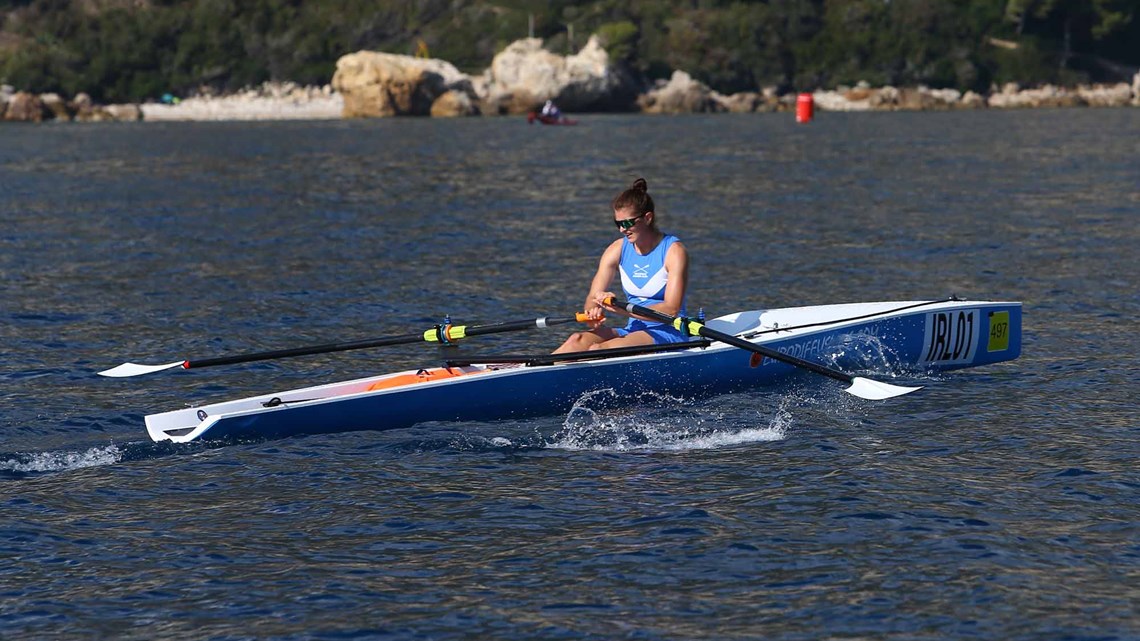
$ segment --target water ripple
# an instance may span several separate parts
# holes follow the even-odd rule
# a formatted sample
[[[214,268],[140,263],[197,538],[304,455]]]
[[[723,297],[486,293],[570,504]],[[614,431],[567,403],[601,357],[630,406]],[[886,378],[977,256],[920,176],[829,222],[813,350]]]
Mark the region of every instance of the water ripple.
[[[510,118],[293,123],[152,123],[6,129],[0,156],[5,195],[0,200],[0,558],[0,625],[6,638],[227,639],[814,639],[827,638],[1129,639],[1138,637],[1137,454],[1137,273],[1126,260],[1140,243],[1134,165],[1140,110],[1089,109],[927,114],[823,114],[807,128],[782,115],[665,117],[597,116],[574,128],[532,128]],[[681,235],[692,254],[690,304],[715,315],[745,308],[959,296],[1025,302],[1023,357],[1008,364],[938,375],[893,370],[891,354],[855,335],[833,355],[835,365],[923,382],[923,392],[881,403],[866,403],[810,376],[785,387],[702,400],[610,390],[584,396],[567,415],[522,421],[423,424],[412,428],[209,446],[146,443],[142,416],[198,403],[418,367],[439,354],[417,345],[111,380],[94,373],[124,361],[165,362],[406,333],[444,318],[475,324],[566,313],[579,307],[601,248],[615,237],[607,206],[616,191],[639,175],[647,177],[664,227]],[[466,348],[504,353],[551,349],[565,333],[533,332],[490,337]]]

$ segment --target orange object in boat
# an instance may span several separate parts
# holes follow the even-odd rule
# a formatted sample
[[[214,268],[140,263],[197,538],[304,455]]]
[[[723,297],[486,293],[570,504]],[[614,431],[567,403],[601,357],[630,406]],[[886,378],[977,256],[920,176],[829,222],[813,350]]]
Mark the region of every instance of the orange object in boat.
[[[457,377],[470,373],[458,368],[434,368],[430,369],[422,369],[416,372],[397,375],[377,381],[368,387],[368,391],[393,388],[420,383]]]

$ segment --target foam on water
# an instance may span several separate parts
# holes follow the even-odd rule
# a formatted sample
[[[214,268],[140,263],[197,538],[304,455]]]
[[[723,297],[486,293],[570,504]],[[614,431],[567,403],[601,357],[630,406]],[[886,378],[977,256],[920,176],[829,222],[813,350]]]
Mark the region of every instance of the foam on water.
[[[769,418],[752,408],[741,411],[696,404],[690,400],[652,392],[641,393],[635,400],[620,397],[613,389],[589,392],[578,400],[563,422],[562,430],[547,441],[546,447],[571,450],[619,451],[682,451],[723,448],[747,443],[783,440],[792,416],[784,409],[779,409]],[[754,424],[754,426],[725,430],[724,425]]]
[[[84,451],[74,452],[55,452],[17,453],[5,455],[0,461],[0,472],[35,473],[64,471],[118,463],[122,459],[123,453],[118,446],[112,444],[106,446],[94,447]]]

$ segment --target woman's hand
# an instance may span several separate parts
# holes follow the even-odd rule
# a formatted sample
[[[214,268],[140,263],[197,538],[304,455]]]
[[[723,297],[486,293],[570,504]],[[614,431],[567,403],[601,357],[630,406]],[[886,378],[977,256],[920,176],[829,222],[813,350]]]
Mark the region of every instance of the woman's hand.
[[[608,311],[613,312],[617,310],[606,301],[617,298],[614,293],[607,291],[595,294],[594,301],[600,307]]]
[[[585,311],[588,321],[588,325],[591,329],[595,329],[603,324],[605,320],[605,311],[610,308],[604,302],[607,297],[613,297],[612,292],[603,292],[593,295],[591,299],[587,299],[584,311]]]

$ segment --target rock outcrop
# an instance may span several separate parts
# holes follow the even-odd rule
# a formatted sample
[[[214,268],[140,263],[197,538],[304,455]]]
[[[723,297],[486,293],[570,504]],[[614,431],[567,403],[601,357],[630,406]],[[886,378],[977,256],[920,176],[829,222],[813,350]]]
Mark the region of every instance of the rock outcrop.
[[[469,99],[474,97],[470,79],[446,61],[367,51],[361,51],[341,57],[338,61],[331,85],[343,98],[343,116],[347,118],[415,115],[420,116],[432,115],[432,104],[449,92],[467,94]],[[450,104],[459,104],[456,95],[448,98]]]
[[[13,93],[8,100],[2,118],[7,121],[34,122],[41,122],[52,113],[45,108],[43,101],[39,96],[28,92],[21,91]]]
[[[516,41],[495,56],[490,67],[473,83],[487,113],[518,114],[532,110],[547,100],[553,100],[566,112],[602,111],[607,112],[633,110],[640,87],[623,67],[612,63],[608,54],[596,36],[592,36],[577,54],[564,57],[543,49],[541,39],[529,38]]]
[[[39,96],[46,112],[51,114],[51,117],[57,120],[71,120],[72,114],[66,101],[59,95],[55,93],[44,93]]]
[[[477,115],[481,112],[468,93],[463,91],[450,90],[445,92],[431,104],[430,113],[431,117],[456,117]]]
[[[638,105],[643,113],[660,114],[700,113],[718,112],[727,110],[722,104],[713,98],[713,93],[708,86],[692,78],[688,73],[676,70],[668,81],[660,81],[650,90],[638,98]]]
[[[448,116],[518,114],[534,110],[546,100],[554,100],[565,112],[633,110],[638,88],[630,75],[610,62],[608,55],[596,37],[592,37],[578,54],[564,57],[545,50],[540,39],[528,38],[514,42],[494,57],[490,67],[480,76],[470,78],[445,61],[392,54],[363,51],[344,56],[338,62],[332,85],[344,98],[344,117],[372,117],[418,115]]]

